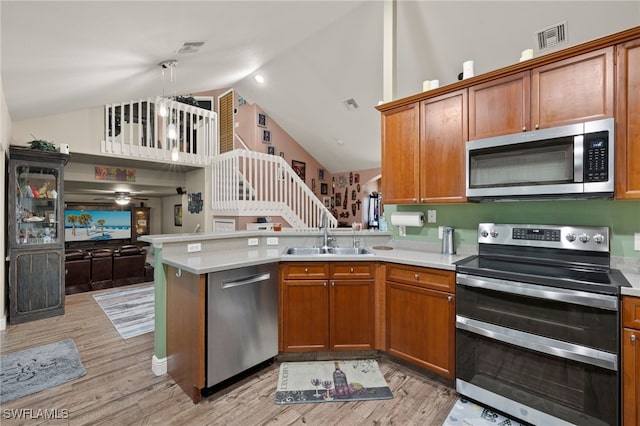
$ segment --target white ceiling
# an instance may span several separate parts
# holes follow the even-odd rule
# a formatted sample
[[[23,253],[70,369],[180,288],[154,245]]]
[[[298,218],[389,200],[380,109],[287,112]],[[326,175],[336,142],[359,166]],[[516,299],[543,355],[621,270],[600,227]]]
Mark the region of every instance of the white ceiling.
[[[156,95],[163,89],[159,62],[172,58],[178,59],[176,92],[187,94],[233,86],[239,95],[259,106],[332,173],[380,167],[380,114],[373,108],[382,98],[383,3],[379,0],[359,1],[64,1],[1,1],[1,74],[7,105],[13,121]],[[439,79],[442,86],[455,81],[464,61],[474,59],[476,75],[517,62],[522,50],[534,47],[537,30],[568,20],[569,46],[640,25],[640,1],[630,1],[557,1],[551,2],[497,1],[398,1],[397,11],[397,99],[419,92],[425,79]],[[177,54],[177,49],[187,41],[206,41],[199,53]],[[353,97],[361,108],[350,112],[341,101]],[[266,77],[266,83],[259,87],[252,77],[258,71]]]

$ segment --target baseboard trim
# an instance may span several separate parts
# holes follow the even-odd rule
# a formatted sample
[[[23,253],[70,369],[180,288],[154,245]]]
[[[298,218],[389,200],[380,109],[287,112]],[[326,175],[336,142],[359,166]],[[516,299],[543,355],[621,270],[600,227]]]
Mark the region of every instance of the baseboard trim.
[[[161,359],[157,358],[154,354],[152,360],[152,370],[155,375],[158,376],[166,375],[167,373],[167,359],[166,357]]]

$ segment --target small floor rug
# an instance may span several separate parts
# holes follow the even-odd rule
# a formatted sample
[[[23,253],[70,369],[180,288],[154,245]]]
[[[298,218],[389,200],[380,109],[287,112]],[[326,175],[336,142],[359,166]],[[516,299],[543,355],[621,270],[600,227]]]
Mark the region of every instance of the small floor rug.
[[[130,338],[154,331],[154,285],[143,286],[93,295],[93,297],[111,321],[116,329],[124,339]]]
[[[0,404],[5,402],[65,383],[85,375],[86,372],[82,364],[74,340],[69,339],[50,344],[6,354],[1,355],[0,360],[1,369],[0,374]]]
[[[338,361],[339,368],[344,376],[337,372],[334,361],[294,362],[283,362],[280,366],[278,384],[276,392],[275,404],[313,403],[392,399],[393,395],[375,360],[350,360],[348,361]],[[341,382],[349,385],[340,387]],[[336,390],[336,381],[339,386]]]
[[[479,405],[465,399],[459,398],[454,405],[444,421],[443,426],[486,426],[490,425],[497,426],[523,426],[523,424],[498,413],[489,408]]]

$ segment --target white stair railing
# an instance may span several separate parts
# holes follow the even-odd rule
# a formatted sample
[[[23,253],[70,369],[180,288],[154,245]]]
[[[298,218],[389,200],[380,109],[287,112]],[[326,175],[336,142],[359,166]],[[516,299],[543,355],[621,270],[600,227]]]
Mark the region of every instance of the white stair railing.
[[[281,216],[295,228],[319,227],[323,213],[327,215],[330,227],[337,227],[337,220],[293,170],[282,157],[244,150],[238,149],[219,155],[212,159],[212,207],[214,214],[221,215],[254,216]]]
[[[217,140],[217,113],[195,106],[159,97],[146,99],[105,105],[105,127],[104,140],[101,144],[101,153],[125,156],[129,158],[138,158],[146,160],[165,161],[184,164],[209,165],[212,157],[218,154],[219,150]],[[177,139],[169,139],[167,129],[170,123],[175,123],[177,131]],[[169,112],[168,116],[160,115],[160,104],[164,104]]]

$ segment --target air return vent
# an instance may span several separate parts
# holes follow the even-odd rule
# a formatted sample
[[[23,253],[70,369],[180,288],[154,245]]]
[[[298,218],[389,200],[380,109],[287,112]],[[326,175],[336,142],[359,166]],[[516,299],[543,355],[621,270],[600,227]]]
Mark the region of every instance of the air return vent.
[[[203,46],[205,42],[203,41],[197,41],[193,42],[186,42],[178,49],[177,53],[195,53]]]
[[[538,50],[543,51],[554,47],[560,45],[567,43],[568,39],[567,26],[567,21],[562,22],[542,30],[538,31],[536,35],[538,43]]]

